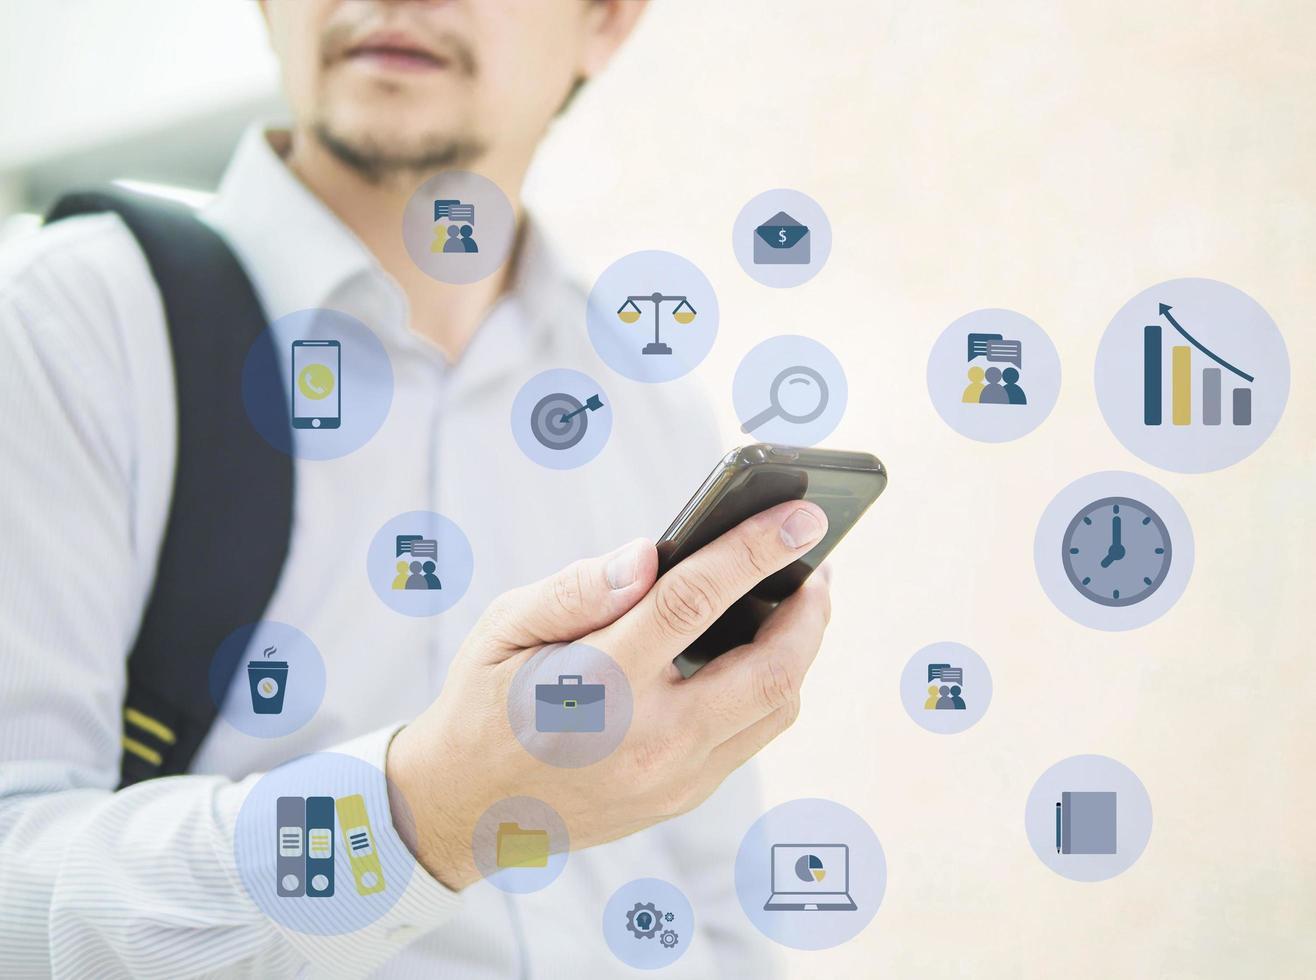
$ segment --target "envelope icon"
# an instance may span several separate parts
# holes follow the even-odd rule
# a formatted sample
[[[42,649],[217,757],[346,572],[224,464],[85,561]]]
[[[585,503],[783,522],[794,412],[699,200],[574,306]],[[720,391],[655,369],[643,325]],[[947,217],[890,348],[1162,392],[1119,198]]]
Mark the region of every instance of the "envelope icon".
[[[546,867],[548,859],[549,844],[547,831],[521,828],[516,822],[499,823],[496,835],[496,865],[500,868],[523,868]]]
[[[780,211],[755,229],[753,260],[754,264],[808,264],[810,260],[810,237],[809,228],[797,221],[784,211]]]

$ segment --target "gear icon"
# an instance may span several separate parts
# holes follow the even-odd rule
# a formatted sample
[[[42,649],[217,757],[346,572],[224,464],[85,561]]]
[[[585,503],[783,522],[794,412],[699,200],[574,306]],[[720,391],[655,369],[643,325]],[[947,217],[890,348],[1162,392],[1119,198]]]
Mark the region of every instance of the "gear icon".
[[[659,931],[663,915],[652,902],[636,903],[632,909],[627,913],[627,921],[626,928],[638,939],[646,939],[653,938]]]
[[[663,915],[663,920],[669,923],[673,921],[675,917],[674,913],[668,912]]]
[[[659,937],[662,946],[669,949],[673,948],[679,943],[679,935],[674,930],[669,929],[662,931]]]

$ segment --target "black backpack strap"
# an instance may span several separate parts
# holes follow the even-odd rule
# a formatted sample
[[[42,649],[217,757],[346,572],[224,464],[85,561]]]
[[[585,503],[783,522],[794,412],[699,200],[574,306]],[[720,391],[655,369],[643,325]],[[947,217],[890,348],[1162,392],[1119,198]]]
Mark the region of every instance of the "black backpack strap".
[[[127,667],[121,787],[152,777],[186,772],[218,711],[211,695],[211,662],[223,638],[240,626],[258,621],[269,603],[287,557],[292,521],[293,469],[291,457],[268,444],[249,421],[242,400],[242,364],[255,343],[269,346],[257,356],[275,358],[266,318],[245,271],[226,243],[188,208],[142,195],[109,190],[73,193],[56,202],[46,220],[105,211],[116,213],[138,240],[161,295],[173,357],[177,411],[177,459],[171,503],[152,590]],[[237,658],[224,658],[230,676],[215,679],[225,691]]]

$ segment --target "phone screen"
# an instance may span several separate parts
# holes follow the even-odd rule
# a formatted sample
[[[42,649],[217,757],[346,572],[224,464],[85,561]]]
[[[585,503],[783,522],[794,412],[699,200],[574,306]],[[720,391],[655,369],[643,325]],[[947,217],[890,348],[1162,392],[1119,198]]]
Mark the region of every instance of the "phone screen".
[[[785,501],[803,499],[817,504],[828,516],[828,531],[820,542],[790,565],[768,577],[737,603],[677,661],[684,674],[729,648],[751,640],[761,620],[779,602],[800,587],[886,487],[887,477],[881,462],[869,454],[759,444],[737,450],[722,461],[658,542],[659,575],[751,516]]]
[[[341,349],[339,341],[294,341],[292,347],[292,414],[294,427],[303,428],[338,428],[340,421],[340,383]]]

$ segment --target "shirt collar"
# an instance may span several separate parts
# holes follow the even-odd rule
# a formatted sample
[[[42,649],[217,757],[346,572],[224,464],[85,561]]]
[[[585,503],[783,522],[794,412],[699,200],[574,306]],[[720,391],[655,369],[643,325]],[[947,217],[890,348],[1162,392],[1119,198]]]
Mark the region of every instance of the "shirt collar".
[[[399,311],[397,323],[373,322],[367,324],[378,332],[408,330],[405,295],[356,234],[289,170],[276,147],[287,142],[286,131],[253,126],[244,133],[213,200],[202,212],[203,219],[220,231],[241,259],[271,319],[299,309],[332,306],[347,288],[368,279],[384,285],[394,298],[386,308]],[[486,314],[459,366],[469,385],[490,381],[509,367],[508,343],[535,358],[569,344],[573,326],[584,326],[584,294],[559,261],[556,252],[532,219],[523,222],[514,275],[508,290]]]
[[[348,227],[288,169],[271,141],[286,140],[286,132],[252,127],[245,132],[224,175],[215,199],[203,210],[202,217],[223,234],[243,262],[271,319],[296,310],[323,306],[331,295],[354,277],[370,273],[383,274],[372,254]]]

